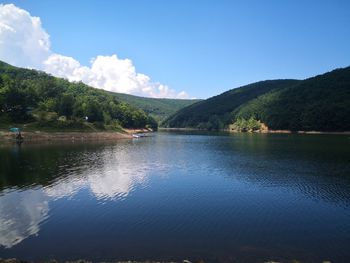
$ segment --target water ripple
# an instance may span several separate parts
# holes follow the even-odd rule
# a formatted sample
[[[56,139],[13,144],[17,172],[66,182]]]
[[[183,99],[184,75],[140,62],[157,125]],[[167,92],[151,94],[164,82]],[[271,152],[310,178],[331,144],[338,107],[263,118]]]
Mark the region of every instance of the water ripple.
[[[246,135],[223,136],[209,135],[159,134],[144,140],[119,142],[114,144],[51,145],[31,148],[25,145],[14,154],[1,148],[0,187],[0,246],[0,254],[7,256],[27,256],[36,250],[32,247],[46,247],[47,251],[40,251],[44,256],[75,257],[100,260],[137,257],[141,259],[162,258],[166,255],[176,258],[186,258],[190,255],[201,255],[206,258],[225,261],[237,257],[252,262],[266,260],[265,256],[291,260],[290,256],[308,261],[319,261],[330,255],[340,263],[350,259],[347,249],[350,238],[350,190],[349,144],[340,137],[322,137]]]

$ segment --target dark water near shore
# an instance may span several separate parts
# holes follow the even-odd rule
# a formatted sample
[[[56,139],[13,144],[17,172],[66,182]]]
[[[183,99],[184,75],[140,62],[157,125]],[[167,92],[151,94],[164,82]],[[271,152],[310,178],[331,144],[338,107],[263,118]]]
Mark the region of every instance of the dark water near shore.
[[[29,144],[0,146],[0,258],[17,258],[29,260],[57,259],[61,260],[82,258],[95,261],[112,260],[164,260],[203,259],[209,262],[262,262],[266,260],[300,260],[306,262],[320,262],[325,259],[334,262],[350,262],[350,136],[270,134],[196,134],[163,132],[145,138],[108,143],[68,144]]]

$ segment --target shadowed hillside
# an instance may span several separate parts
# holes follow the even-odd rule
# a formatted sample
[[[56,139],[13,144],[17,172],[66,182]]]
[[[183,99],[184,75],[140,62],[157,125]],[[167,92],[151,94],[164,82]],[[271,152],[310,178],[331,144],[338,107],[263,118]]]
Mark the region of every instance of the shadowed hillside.
[[[350,67],[342,69],[338,69],[328,73],[304,80],[297,85],[289,87],[285,89],[268,93],[261,96],[247,103],[238,109],[233,114],[236,120],[240,118],[248,119],[253,117],[267,124],[270,129],[303,130],[308,131],[312,130],[323,131],[350,131]]]
[[[296,80],[272,80],[259,82],[225,92],[219,95],[200,102],[185,108],[181,110],[166,120],[164,124],[168,127],[189,127],[205,129],[222,129],[233,123],[242,130],[250,130],[259,129],[262,122],[267,125],[269,129],[278,130],[290,130],[295,131],[300,130],[311,131],[309,130],[326,131],[350,131],[350,67],[347,68],[334,70],[328,73],[300,81]]]
[[[292,85],[296,85],[299,81],[295,80],[269,80],[255,83],[235,89],[230,90],[219,95],[210,98],[192,105],[181,110],[169,118],[163,124],[168,127],[191,127],[209,129],[218,129],[223,127],[231,122],[233,117],[231,112],[233,111],[243,104],[248,102],[253,99],[257,98],[258,96],[274,90],[279,90]]]

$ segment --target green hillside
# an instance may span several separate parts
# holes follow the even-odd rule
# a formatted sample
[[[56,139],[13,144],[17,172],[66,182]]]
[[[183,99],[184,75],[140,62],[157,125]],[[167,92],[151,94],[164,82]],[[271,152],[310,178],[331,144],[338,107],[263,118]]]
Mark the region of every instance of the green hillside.
[[[125,102],[137,108],[141,109],[158,121],[160,123],[173,114],[179,110],[201,100],[179,99],[175,99],[153,98],[148,98],[119,93],[110,93],[115,96],[120,100]]]
[[[328,73],[304,80],[297,85],[278,91],[271,92],[261,96],[245,104],[234,112],[235,119],[248,119],[252,117],[262,121],[270,128],[276,130],[280,129],[293,130],[303,130],[308,131],[312,130],[321,131],[350,131],[350,67],[342,69],[338,69]]]
[[[340,131],[350,131],[350,67],[342,69],[338,69],[328,73],[301,81],[293,80],[276,80],[264,81],[252,84],[232,90],[185,108],[167,119],[164,124],[169,127],[189,127],[209,129],[218,129],[227,128],[229,124],[235,123],[237,127],[243,128],[243,130],[256,128],[260,125],[259,121],[265,123],[271,129],[295,130]]]
[[[243,104],[261,95],[273,90],[279,90],[292,85],[296,85],[299,81],[295,80],[269,80],[255,83],[225,92],[221,94],[199,102],[188,107],[184,108],[167,119],[164,123],[165,126],[170,127],[192,127],[206,129],[217,129],[224,128],[224,126],[230,124],[233,118],[232,111],[233,111]]]
[[[157,122],[143,111],[124,102],[107,92],[102,90],[93,88],[82,83],[72,83],[67,80],[54,77],[43,72],[15,67],[0,61],[0,123],[3,128],[13,124],[26,123],[34,123],[37,127],[59,129],[75,129],[79,130],[87,128],[103,130],[104,129],[120,130],[121,127],[130,128],[141,128],[148,127],[157,128]]]

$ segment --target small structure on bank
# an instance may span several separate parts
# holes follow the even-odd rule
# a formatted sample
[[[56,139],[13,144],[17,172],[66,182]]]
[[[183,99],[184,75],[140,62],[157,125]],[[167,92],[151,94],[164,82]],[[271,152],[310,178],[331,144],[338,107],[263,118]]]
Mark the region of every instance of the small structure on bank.
[[[23,141],[23,137],[22,137],[20,129],[15,127],[11,127],[13,128],[10,128],[10,131],[14,133],[16,142],[21,142]]]

